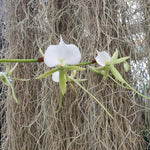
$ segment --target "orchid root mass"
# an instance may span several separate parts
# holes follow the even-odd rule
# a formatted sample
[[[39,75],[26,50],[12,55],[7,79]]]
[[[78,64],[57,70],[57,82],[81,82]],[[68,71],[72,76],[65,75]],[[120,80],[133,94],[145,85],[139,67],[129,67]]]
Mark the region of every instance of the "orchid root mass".
[[[26,62],[24,63],[39,62],[44,62],[48,67],[53,68],[36,78],[37,79],[41,79],[46,77],[50,75],[52,75],[52,80],[57,83],[59,84],[60,90],[60,104],[58,110],[56,111],[57,113],[61,109],[63,96],[66,92],[66,86],[69,85],[75,92],[75,89],[72,83],[76,84],[94,99],[113,120],[113,116],[111,114],[99,100],[82,86],[79,82],[85,81],[88,79],[77,79],[75,78],[77,70],[78,71],[83,71],[86,69],[82,67],[79,66],[94,64],[92,63],[96,63],[100,66],[99,67],[95,67],[89,66],[90,70],[97,74],[98,74],[102,75],[104,80],[106,80],[106,78],[110,78],[112,80],[118,85],[126,89],[129,89],[134,91],[134,92],[147,99],[150,99],[150,98],[145,96],[141,94],[129,85],[123,78],[120,73],[115,67],[116,63],[117,64],[123,63],[124,69],[127,73],[129,69],[129,65],[126,60],[130,57],[126,57],[118,58],[118,52],[117,48],[116,50],[112,57],[105,51],[100,51],[102,52],[97,51],[97,55],[95,59],[89,62],[80,63],[81,58],[81,54],[79,49],[76,45],[72,44],[66,44],[63,40],[61,36],[60,39],[60,43],[57,45],[50,45],[45,52],[45,54],[44,55],[40,48],[41,57],[37,59],[0,59],[0,62],[4,63],[6,70],[5,72],[0,72],[0,78],[1,82],[10,87],[11,87],[13,96],[16,102],[20,101],[16,98],[16,97],[14,89],[12,84],[11,83],[12,78],[10,77],[13,72],[19,63]],[[11,69],[10,70],[6,62],[16,62],[17,64]],[[28,79],[16,79],[12,79],[15,80],[28,81]],[[71,73],[69,75],[67,72],[68,69]],[[70,84],[65,84],[68,83]]]

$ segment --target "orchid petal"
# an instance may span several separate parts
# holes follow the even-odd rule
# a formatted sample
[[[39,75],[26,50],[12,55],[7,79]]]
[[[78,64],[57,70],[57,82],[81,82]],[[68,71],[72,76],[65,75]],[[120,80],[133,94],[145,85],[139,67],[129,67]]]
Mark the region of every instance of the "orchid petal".
[[[59,82],[59,71],[56,71],[56,72],[52,74],[52,80],[56,82]]]
[[[63,70],[59,70],[59,85],[61,93],[64,95],[66,91],[66,80],[65,71]]]
[[[58,59],[59,51],[59,45],[52,45],[48,47],[46,51],[44,56],[44,60],[45,64],[49,67],[53,67],[59,65],[60,63]]]
[[[58,55],[58,59],[61,61],[63,61],[62,63],[66,65],[67,64],[73,65],[79,63],[81,59],[81,54],[78,48],[78,47],[73,44],[65,44],[62,38],[63,37],[60,37],[60,41],[59,46],[58,44],[60,50],[58,51],[60,51]]]
[[[53,67],[61,64],[65,65],[68,64],[73,65],[79,63],[81,59],[81,54],[77,46],[76,46],[72,44],[65,44],[62,38],[61,36],[59,45],[53,45],[49,46],[45,53],[44,57],[44,61],[47,66],[49,67]]]
[[[63,53],[64,55],[63,56],[64,60],[64,64],[74,65],[80,62],[81,58],[81,54],[78,48],[79,47],[74,46],[76,45],[70,44],[69,45],[65,45],[64,47],[65,48],[61,50],[65,51]]]
[[[104,51],[100,52],[97,51],[98,54],[96,58],[95,59],[98,64],[102,66],[105,66],[105,63],[110,61],[111,59],[111,58],[108,53]]]

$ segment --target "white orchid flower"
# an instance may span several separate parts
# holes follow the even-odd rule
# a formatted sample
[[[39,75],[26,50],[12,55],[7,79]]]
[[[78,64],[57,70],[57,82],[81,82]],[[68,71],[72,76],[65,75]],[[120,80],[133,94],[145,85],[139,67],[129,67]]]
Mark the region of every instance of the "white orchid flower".
[[[94,72],[99,74],[99,73],[103,75],[103,79],[105,80],[108,76],[109,74],[109,70],[110,70],[117,80],[118,80],[123,83],[127,82],[122,78],[122,77],[120,73],[118,71],[114,66],[115,64],[119,64],[119,63],[123,62],[129,58],[130,57],[123,57],[119,59],[118,58],[118,51],[116,48],[116,50],[112,57],[110,57],[110,55],[105,51],[99,52],[97,51],[98,54],[96,58],[95,59],[98,64],[102,66],[98,68],[96,68],[90,67],[90,69]]]
[[[74,65],[80,62],[81,58],[81,54],[78,47],[72,44],[65,44],[61,36],[60,38],[60,43],[57,45],[50,45],[47,49],[44,56],[44,60],[45,64],[49,67],[54,67],[58,65],[62,65],[63,66],[68,64],[73,65]]]
[[[116,50],[112,57],[110,57],[110,55],[106,52],[105,51],[99,52],[97,51],[98,54],[96,58],[95,59],[98,64],[102,66],[102,67],[97,68],[91,67],[90,68],[92,71],[99,74],[99,73],[103,75],[103,79],[105,80],[109,74],[109,70],[111,71],[115,78],[121,82],[122,83],[126,83],[126,82],[123,78],[119,72],[114,66],[116,64],[121,64],[119,63],[124,62],[130,57],[123,57],[118,59],[118,51],[116,48]]]
[[[98,54],[96,58],[95,59],[98,64],[102,66],[105,66],[106,64],[106,63],[110,62],[111,58],[109,54],[105,51],[99,52],[98,50],[97,52]]]
[[[60,43],[57,45],[50,45],[47,49],[44,56],[44,60],[45,64],[49,67],[62,66],[70,65],[74,65],[80,62],[81,58],[81,54],[78,47],[73,44],[65,44],[61,36],[60,38]],[[53,73],[52,77],[53,81],[58,82],[59,82],[59,73],[58,71],[54,73]]]

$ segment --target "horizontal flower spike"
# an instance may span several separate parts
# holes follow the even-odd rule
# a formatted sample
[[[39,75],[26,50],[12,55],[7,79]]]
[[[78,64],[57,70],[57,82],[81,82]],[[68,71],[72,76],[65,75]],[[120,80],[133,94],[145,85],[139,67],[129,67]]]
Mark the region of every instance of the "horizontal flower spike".
[[[52,74],[52,80],[56,82],[59,82],[59,71],[58,71]]]
[[[49,46],[45,53],[44,57],[44,61],[47,66],[49,67],[53,67],[59,65],[64,65],[68,64],[73,65],[79,63],[81,59],[81,54],[77,46],[76,46],[72,44],[66,44],[64,43],[62,37],[59,44],[60,45],[53,45]]]
[[[100,52],[97,51],[98,54],[96,58],[95,59],[98,64],[102,66],[105,66],[105,63],[110,61],[111,59],[111,58],[108,53],[104,51]]]

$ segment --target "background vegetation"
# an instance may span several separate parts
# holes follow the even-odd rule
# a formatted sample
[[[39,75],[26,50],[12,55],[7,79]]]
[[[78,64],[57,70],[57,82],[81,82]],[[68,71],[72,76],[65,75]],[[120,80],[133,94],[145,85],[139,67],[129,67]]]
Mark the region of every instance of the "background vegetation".
[[[53,82],[50,76],[40,80],[33,79],[49,69],[44,63],[32,63],[28,64],[22,63],[17,68],[13,74],[14,77],[26,79],[32,79],[28,82],[12,81],[20,104],[16,104],[12,97],[11,90],[2,86],[2,91],[0,103],[1,107],[1,148],[7,150],[103,150],[143,150],[148,149],[148,141],[150,141],[150,101],[143,99],[130,90],[122,89],[109,79],[103,81],[101,76],[96,75],[89,70],[87,66],[87,70],[78,73],[77,77],[89,79],[81,84],[97,97],[110,112],[115,117],[112,121],[98,104],[78,87],[76,85],[77,95],[69,88],[63,99],[63,107],[57,115],[53,112],[58,108],[59,102],[59,91],[58,84]],[[128,83],[144,94],[150,96],[149,80],[150,68],[150,5],[149,0],[88,0],[48,0],[48,2],[44,0],[7,0],[1,1],[2,5],[1,10],[1,40],[4,38],[1,49],[1,57],[10,58],[36,58],[41,57],[39,50],[41,47],[44,53],[50,44],[58,44],[61,35],[66,43],[72,43],[78,46],[82,54],[82,62],[87,61],[91,61],[96,55],[96,50],[100,51],[105,50],[111,54],[118,48],[119,52],[119,57],[130,56],[129,62],[131,66],[129,73],[125,73],[122,65],[118,65],[117,68],[121,73]],[[4,98],[5,94],[7,98]]]

